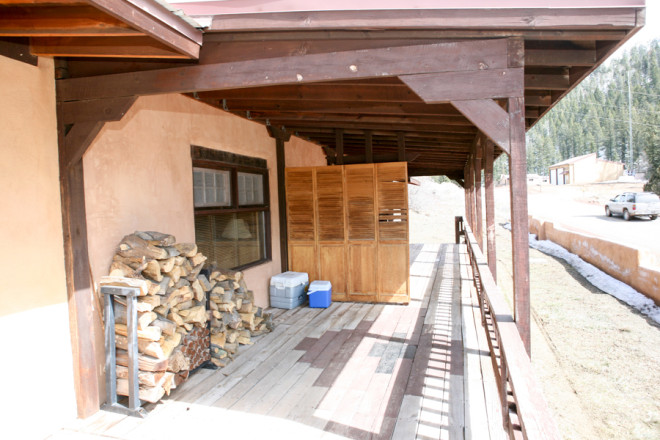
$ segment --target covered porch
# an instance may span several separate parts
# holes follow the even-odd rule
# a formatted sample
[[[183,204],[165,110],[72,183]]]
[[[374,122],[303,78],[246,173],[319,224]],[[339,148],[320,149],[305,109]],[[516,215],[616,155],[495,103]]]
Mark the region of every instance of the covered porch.
[[[53,434],[52,440],[87,435],[125,439],[193,438],[214,432],[244,438],[261,438],[277,432],[278,438],[420,439],[441,438],[506,439],[499,396],[465,244],[413,244],[410,250],[411,302],[408,306],[379,304],[333,303],[329,309],[298,308],[290,310],[270,309],[277,315],[275,331],[257,339],[254,345],[245,347],[233,363],[218,371],[201,369],[160,404],[148,406],[150,414],[145,420],[102,412]]]

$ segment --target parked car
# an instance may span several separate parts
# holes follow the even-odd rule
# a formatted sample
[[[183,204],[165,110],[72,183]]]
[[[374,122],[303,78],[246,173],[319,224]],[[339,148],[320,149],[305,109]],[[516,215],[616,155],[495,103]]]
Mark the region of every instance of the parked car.
[[[605,214],[609,217],[615,214],[622,216],[625,221],[629,220],[633,217],[648,216],[651,220],[655,220],[660,214],[660,198],[656,194],[648,192],[641,192],[637,193],[623,193],[610,200],[605,206]]]

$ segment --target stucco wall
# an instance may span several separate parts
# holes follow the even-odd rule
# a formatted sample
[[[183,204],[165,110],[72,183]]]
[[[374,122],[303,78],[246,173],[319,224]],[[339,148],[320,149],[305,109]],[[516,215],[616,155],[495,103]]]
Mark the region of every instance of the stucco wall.
[[[623,171],[624,167],[623,163],[616,162],[603,160],[599,160],[597,163],[597,177],[596,181],[600,182],[616,180],[623,175]]]
[[[107,273],[116,246],[123,236],[137,230],[156,230],[173,234],[179,242],[194,241],[194,228],[191,145],[196,145],[266,159],[268,163],[271,213],[272,261],[245,271],[246,282],[255,293],[255,300],[258,305],[268,306],[268,285],[271,276],[280,272],[280,255],[275,140],[269,137],[264,127],[180,95],[163,95],[139,98],[120,122],[107,123],[84,157],[86,203],[91,266],[95,281]],[[287,166],[325,165],[325,158],[320,147],[293,137],[287,145]]]
[[[0,403],[3,436],[7,438],[42,438],[70,418],[76,415],[63,253],[62,219],[61,214],[54,81],[54,65],[52,59],[40,58],[37,67],[0,56],[0,146],[2,153],[0,164],[0,204],[2,211],[0,218],[0,332],[0,351],[3,360],[0,364],[0,377],[4,378]],[[34,419],[35,414],[40,416],[37,424]]]
[[[613,277],[629,285],[641,293],[654,300],[660,306],[660,268],[655,254],[644,252],[616,243],[594,237],[584,235],[557,227],[551,222],[536,219],[530,216],[529,222],[530,228],[530,233],[536,234],[540,240],[549,240],[563,247]]]

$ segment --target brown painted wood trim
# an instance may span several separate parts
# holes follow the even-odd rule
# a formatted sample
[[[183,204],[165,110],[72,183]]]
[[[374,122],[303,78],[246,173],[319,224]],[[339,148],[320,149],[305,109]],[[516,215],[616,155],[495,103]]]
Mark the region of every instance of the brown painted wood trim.
[[[374,161],[373,146],[373,131],[370,130],[366,130],[364,134],[365,134],[365,162],[368,163],[373,163]]]
[[[484,143],[484,155],[485,161],[484,165],[485,187],[486,228],[487,254],[488,265],[494,280],[497,281],[496,241],[495,226],[495,212],[494,189],[494,143],[487,139]]]
[[[401,162],[406,160],[406,150],[405,133],[400,131],[397,135],[397,160]]]
[[[461,113],[507,153],[509,152],[509,117],[507,112],[492,99],[483,99],[481,100],[457,101],[451,102]]]
[[[276,142],[277,179],[278,191],[278,211],[279,215],[280,243],[281,272],[288,272],[288,234],[286,196],[285,176],[286,160],[286,154],[285,141],[283,137],[277,137]]]
[[[474,162],[475,182],[474,186],[475,204],[475,222],[477,238],[477,242],[482,252],[484,248],[483,237],[483,225],[482,202],[482,181],[481,177],[482,171],[482,145],[484,141],[483,135],[477,136],[473,149],[474,153],[473,158]]]
[[[297,84],[324,81],[394,76],[414,73],[479,71],[485,66],[494,69],[506,68],[507,40],[496,39],[467,41],[387,48],[304,55],[191,66],[79,78],[64,79],[57,81],[58,100],[63,101],[106,98],[110,97],[217,90],[285,84]],[[516,96],[511,93],[501,96]]]
[[[427,103],[431,104],[462,100],[491,99],[524,95],[523,81],[526,77],[523,68],[494,68],[486,70],[461,71],[421,74],[400,75],[399,78]]]
[[[344,138],[343,140],[344,130],[340,129],[335,130],[336,142],[335,140],[336,148],[335,146],[336,152],[336,159],[335,163],[338,165],[344,165]]]
[[[35,66],[38,66],[38,57],[33,55],[30,51],[30,42],[28,38],[19,37],[21,38],[0,38],[0,56],[3,56]]]
[[[220,163],[227,164],[230,168],[243,167],[252,168],[262,171],[267,168],[267,163],[266,159],[259,158],[232,153],[193,145],[191,148],[191,156],[193,161],[206,161],[210,163],[204,164],[200,163],[200,166],[205,166]]]
[[[342,11],[312,11],[296,12],[227,14],[215,15],[208,31],[226,31],[303,30],[322,29],[326,30],[354,28],[363,29],[440,29],[444,28],[457,29],[469,28],[494,29],[518,29],[523,30],[533,27],[537,29],[554,29],[558,31],[569,28],[587,28],[591,26],[599,26],[612,29],[628,29],[637,25],[636,11],[641,8],[593,8],[558,9],[544,8],[480,9],[417,9]]]
[[[58,103],[58,122],[65,125],[78,123],[119,121],[125,115],[137,98],[138,97],[121,97],[98,100],[76,101]]]
[[[85,418],[98,411],[101,393],[98,376],[99,366],[96,358],[97,346],[97,336],[94,331],[94,310],[99,310],[93,299],[94,295],[90,273],[87,236],[83,166],[81,158],[73,164],[65,165],[63,150],[60,146],[60,178],[66,279],[74,373],[74,386],[76,391],[77,413],[80,418]],[[64,144],[63,135],[59,144]]]
[[[138,30],[181,53],[196,60],[199,56],[202,35],[200,31],[168,11],[163,6],[152,0],[88,0],[92,5]]]
[[[524,100],[520,98],[510,98],[508,102],[509,109],[511,149],[509,158],[510,182],[512,249],[514,308],[514,318],[516,322],[522,339],[528,354],[531,354],[530,309],[529,250],[529,235],[527,192],[527,182],[524,107]]]

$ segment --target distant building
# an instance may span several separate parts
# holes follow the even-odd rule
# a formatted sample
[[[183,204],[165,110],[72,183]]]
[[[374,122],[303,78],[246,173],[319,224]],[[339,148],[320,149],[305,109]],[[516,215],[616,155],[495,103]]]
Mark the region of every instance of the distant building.
[[[554,164],[549,167],[550,175],[550,184],[557,185],[591,183],[616,180],[623,175],[624,163],[611,161],[598,158],[596,153],[592,153],[585,155],[576,157]]]

